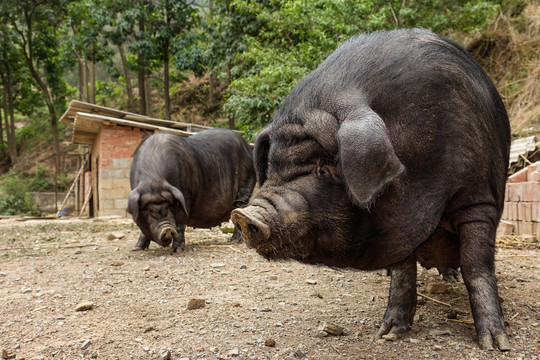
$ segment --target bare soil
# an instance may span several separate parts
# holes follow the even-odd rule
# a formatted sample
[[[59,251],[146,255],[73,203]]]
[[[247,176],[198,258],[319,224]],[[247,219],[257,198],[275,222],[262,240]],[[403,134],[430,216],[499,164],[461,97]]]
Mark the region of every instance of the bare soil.
[[[148,251],[132,252],[139,231],[130,219],[80,219],[18,221],[10,219],[0,221],[0,357],[19,359],[352,359],[540,359],[540,249],[534,244],[527,246],[521,243],[499,242],[497,257],[497,273],[507,326],[513,350],[505,353],[478,350],[465,285],[461,282],[446,284],[434,270],[418,269],[419,302],[416,321],[411,330],[398,341],[375,342],[371,340],[385,311],[389,281],[385,271],[366,273],[349,270],[343,271],[291,262],[268,262],[243,244],[232,244],[227,241],[230,235],[216,228],[210,230],[188,229],[185,253],[172,254],[152,243]],[[326,322],[344,328],[345,335],[328,336],[319,329]],[[204,299],[204,307],[188,311],[187,306],[191,299]],[[433,284],[443,284],[442,293],[428,293]],[[88,310],[76,311],[81,303],[90,303]]]

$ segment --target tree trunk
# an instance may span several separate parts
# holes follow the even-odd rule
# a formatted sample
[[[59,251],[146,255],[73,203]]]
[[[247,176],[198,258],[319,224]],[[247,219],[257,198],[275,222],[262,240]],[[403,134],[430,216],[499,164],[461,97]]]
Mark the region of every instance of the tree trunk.
[[[212,112],[215,108],[217,104],[216,103],[216,94],[217,90],[216,90],[218,82],[217,76],[215,76],[209,75],[209,90],[207,106],[209,111]]]
[[[121,58],[125,79],[127,96],[128,98],[128,111],[133,112],[135,111],[135,107],[133,95],[133,91],[131,83],[131,77],[130,72],[127,65],[127,58],[125,52],[124,47],[121,43],[118,47]]]
[[[165,118],[170,120],[171,116],[170,99],[169,74],[169,53],[170,41],[168,37],[164,41],[163,53],[164,69],[164,92],[165,114]],[[169,0],[165,0],[165,10],[166,24],[167,28],[170,28],[169,4]]]
[[[56,112],[53,103],[52,95],[47,85],[40,75],[35,67],[34,62],[33,54],[32,23],[27,13],[25,13],[26,25],[26,39],[25,46],[22,47],[22,51],[29,68],[30,73],[40,88],[44,95],[46,104],[49,112],[53,134],[55,157],[55,182],[54,186],[55,196],[55,210],[57,213],[57,179],[59,166],[60,152],[58,129]]]
[[[167,40],[165,45],[164,54],[164,91],[165,113],[165,118],[169,120],[171,119],[170,95],[169,78],[169,41]]]
[[[79,99],[82,101],[87,102],[89,101],[88,94],[88,85],[87,66],[86,62],[80,54],[77,54],[78,59],[79,75]]]
[[[138,54],[138,77],[139,99],[139,113],[142,115],[147,115],[147,99],[145,82],[146,76],[146,61],[144,53],[141,50]],[[145,29],[145,25],[143,20],[139,20],[139,31],[144,34]]]
[[[89,77],[90,85],[89,102],[93,104],[97,103],[96,102],[96,85],[95,68],[95,64],[92,56],[92,58],[89,62]]]
[[[152,110],[151,93],[150,82],[150,78],[149,76],[145,76],[144,82],[146,103],[146,115],[151,116],[152,116]],[[145,73],[146,75],[146,70]]]
[[[4,62],[4,66],[5,72],[0,72],[0,74],[3,84],[3,103],[6,137],[8,148],[8,152],[11,164],[14,165],[17,163],[18,154],[17,149],[15,133],[14,115],[13,92],[11,78],[11,70],[8,63]]]

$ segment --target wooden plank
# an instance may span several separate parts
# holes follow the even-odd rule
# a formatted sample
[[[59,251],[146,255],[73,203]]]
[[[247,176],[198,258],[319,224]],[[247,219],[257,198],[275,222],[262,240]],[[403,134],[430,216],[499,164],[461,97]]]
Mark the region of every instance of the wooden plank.
[[[59,217],[61,212],[71,193],[81,174],[83,170],[85,165],[86,165],[86,161],[83,161],[83,163],[76,176],[62,203],[61,202],[60,211],[59,209],[55,217]]]
[[[194,133],[184,131],[160,126],[137,122],[135,121],[120,119],[112,117],[100,115],[79,112],[77,115],[77,119],[83,119],[92,122],[97,122],[101,123],[104,121],[109,121],[116,124],[121,125],[152,130],[156,130],[168,132],[176,134],[183,136],[190,136],[194,134]]]

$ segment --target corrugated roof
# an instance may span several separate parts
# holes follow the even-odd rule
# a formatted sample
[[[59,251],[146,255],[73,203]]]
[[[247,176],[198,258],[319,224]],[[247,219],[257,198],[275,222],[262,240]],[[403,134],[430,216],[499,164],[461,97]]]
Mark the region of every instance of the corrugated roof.
[[[522,138],[512,141],[511,146],[510,153],[509,170],[509,174],[512,174],[523,168],[533,162],[537,161],[540,156],[540,144],[535,136],[531,136]]]

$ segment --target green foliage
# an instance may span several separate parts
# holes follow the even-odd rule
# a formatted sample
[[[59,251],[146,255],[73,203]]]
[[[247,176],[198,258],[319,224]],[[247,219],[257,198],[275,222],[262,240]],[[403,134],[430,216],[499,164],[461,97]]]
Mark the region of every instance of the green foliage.
[[[49,191],[54,185],[49,179],[51,175],[49,170],[46,168],[38,165],[34,176],[28,179],[28,190],[33,191],[40,192]]]
[[[32,115],[30,122],[24,126],[20,129],[16,131],[18,146],[21,147],[23,143],[27,151],[31,151],[35,146],[41,142],[48,141],[49,139],[48,135],[50,134],[50,123],[42,120],[47,116],[42,112],[46,110],[42,109],[42,111]]]
[[[20,214],[31,215],[36,213],[37,209],[36,204],[30,199],[28,182],[23,179],[21,175],[13,171],[11,171],[0,180],[0,215],[15,215]]]
[[[238,50],[234,56],[224,53],[223,60],[230,70],[232,80],[225,94],[225,110],[227,115],[251,135],[270,121],[272,114],[296,83],[326,58],[340,43],[358,33],[401,27],[428,27],[439,33],[444,33],[452,30],[473,31],[484,27],[495,19],[500,6],[493,2],[480,0],[466,1],[427,0],[411,2],[374,0],[369,2],[357,0],[279,0],[256,2],[246,0],[236,0],[221,8],[222,29],[231,32],[223,35],[234,40]],[[240,16],[245,19],[243,26],[229,24],[229,20]]]

